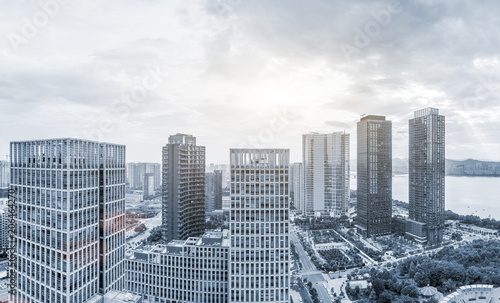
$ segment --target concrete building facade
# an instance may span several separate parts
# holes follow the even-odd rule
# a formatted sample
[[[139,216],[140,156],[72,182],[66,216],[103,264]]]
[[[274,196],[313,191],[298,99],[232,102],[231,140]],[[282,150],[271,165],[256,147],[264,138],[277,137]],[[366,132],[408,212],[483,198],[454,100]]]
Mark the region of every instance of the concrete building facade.
[[[229,286],[229,302],[289,302],[289,288],[290,284],[289,269],[289,193],[288,184],[289,170],[289,149],[230,149],[231,186],[230,235]]]
[[[143,246],[136,249],[127,256],[127,291],[143,295],[148,301],[165,303],[178,302],[191,302],[224,303],[228,302],[228,278],[229,240],[223,232],[206,234],[201,237],[192,237],[186,240],[173,240],[168,245]]]
[[[193,135],[177,134],[169,137],[168,144],[163,147],[163,165],[162,169],[163,173],[162,192],[162,224],[165,230],[164,239],[168,242],[172,240],[185,240],[191,237],[197,237],[203,235],[205,228],[205,146],[196,146],[196,139]]]

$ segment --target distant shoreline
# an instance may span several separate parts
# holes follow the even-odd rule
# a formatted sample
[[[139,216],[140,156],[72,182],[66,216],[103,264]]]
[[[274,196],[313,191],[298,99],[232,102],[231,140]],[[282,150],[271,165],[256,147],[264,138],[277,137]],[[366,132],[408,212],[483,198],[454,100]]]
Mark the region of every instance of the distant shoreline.
[[[444,176],[459,177],[486,177],[499,178],[500,176],[500,175],[461,175],[451,174],[447,174]],[[395,173],[392,175],[409,175],[409,173]]]
[[[445,176],[461,177],[492,177],[496,178],[500,177],[500,175],[460,175],[452,174],[448,174]]]

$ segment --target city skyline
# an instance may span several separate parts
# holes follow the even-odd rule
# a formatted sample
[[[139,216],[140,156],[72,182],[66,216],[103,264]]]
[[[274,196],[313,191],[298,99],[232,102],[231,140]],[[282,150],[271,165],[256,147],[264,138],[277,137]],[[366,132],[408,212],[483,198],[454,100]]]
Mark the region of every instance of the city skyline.
[[[500,300],[500,103],[500,1],[377,0],[219,0],[119,1],[22,0],[2,2],[0,21],[0,303],[190,303],[317,303],[374,302],[383,303],[462,302],[492,303]]]
[[[354,135],[355,123],[363,113],[383,115],[392,121],[395,139],[394,157],[405,158],[408,141],[408,121],[415,110],[429,106],[439,108],[447,118],[447,154],[450,159],[474,159],[500,161],[496,152],[500,147],[497,137],[500,126],[495,113],[499,112],[497,71],[500,61],[497,52],[500,6],[495,2],[468,3],[464,2],[440,3],[373,1],[358,1],[353,5],[342,2],[310,1],[306,4],[239,0],[217,0],[173,3],[111,2],[105,4],[93,2],[61,4],[42,27],[33,24],[33,17],[44,9],[35,2],[6,2],[2,10],[2,39],[0,43],[0,82],[5,83],[0,100],[2,124],[9,130],[0,133],[0,156],[8,155],[8,142],[15,140],[67,137],[87,138],[104,142],[115,142],[129,146],[128,154],[130,162],[161,162],[158,150],[167,139],[165,133],[188,132],[203,138],[199,143],[207,147],[207,163],[226,163],[225,151],[231,147],[290,147],[292,163],[300,160],[301,134],[312,131],[326,133],[342,129]],[[29,38],[23,37],[23,28],[32,23],[36,31]],[[250,146],[261,134],[262,139],[259,146]],[[227,136],[221,145],[218,139],[222,132]],[[123,98],[135,94],[135,99]]]

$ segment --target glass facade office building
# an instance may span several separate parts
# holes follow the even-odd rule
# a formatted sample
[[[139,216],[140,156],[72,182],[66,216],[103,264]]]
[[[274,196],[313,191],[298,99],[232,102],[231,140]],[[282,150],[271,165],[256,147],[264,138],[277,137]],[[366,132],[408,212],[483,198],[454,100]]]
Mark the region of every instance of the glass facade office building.
[[[16,238],[17,250],[16,270],[17,274],[17,294],[11,297],[11,302],[50,302],[65,303],[86,302],[111,289],[122,290],[124,286],[125,204],[125,146],[74,139],[52,139],[46,140],[11,142],[11,188],[16,190],[17,232]]]

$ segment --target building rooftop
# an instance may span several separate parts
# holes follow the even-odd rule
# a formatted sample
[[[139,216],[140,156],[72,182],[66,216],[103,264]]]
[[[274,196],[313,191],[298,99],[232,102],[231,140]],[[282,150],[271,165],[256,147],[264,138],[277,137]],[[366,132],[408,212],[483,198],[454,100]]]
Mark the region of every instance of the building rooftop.
[[[360,120],[360,121],[369,120],[377,120],[382,121],[386,120],[386,117],[385,116],[375,115],[367,115],[363,116]]]
[[[193,136],[193,135],[177,133],[177,134],[169,136],[168,143],[171,144],[179,144],[192,145],[196,145],[196,137]]]
[[[500,288],[496,288],[492,285],[477,284],[479,285],[469,285],[461,287],[456,291],[443,298],[440,302],[451,303],[468,302],[473,301],[478,303],[483,302],[493,303],[500,302]]]
[[[125,292],[121,291],[111,290],[103,296],[103,298],[102,303],[137,303],[142,302],[142,299],[140,295],[129,293],[131,292]]]
[[[439,109],[435,108],[434,108],[428,107],[430,108],[426,108],[418,110],[414,112],[414,117],[416,118],[425,116],[430,115],[439,115]]]
[[[139,246],[131,251],[127,254],[127,259],[137,259],[148,260],[148,255],[152,253],[155,254],[166,254],[181,255],[188,252],[184,250],[184,248],[193,246],[198,247],[224,247],[229,248],[230,243],[227,229],[222,231],[210,231],[199,237],[191,237],[186,240],[171,240],[168,244],[146,245]]]
[[[12,143],[19,143],[38,142],[43,142],[62,141],[73,141],[86,142],[104,144],[116,146],[126,146],[122,144],[117,144],[113,143],[96,141],[87,139],[75,138],[65,137],[67,138],[59,138],[41,139],[27,140],[13,141],[9,142]]]

